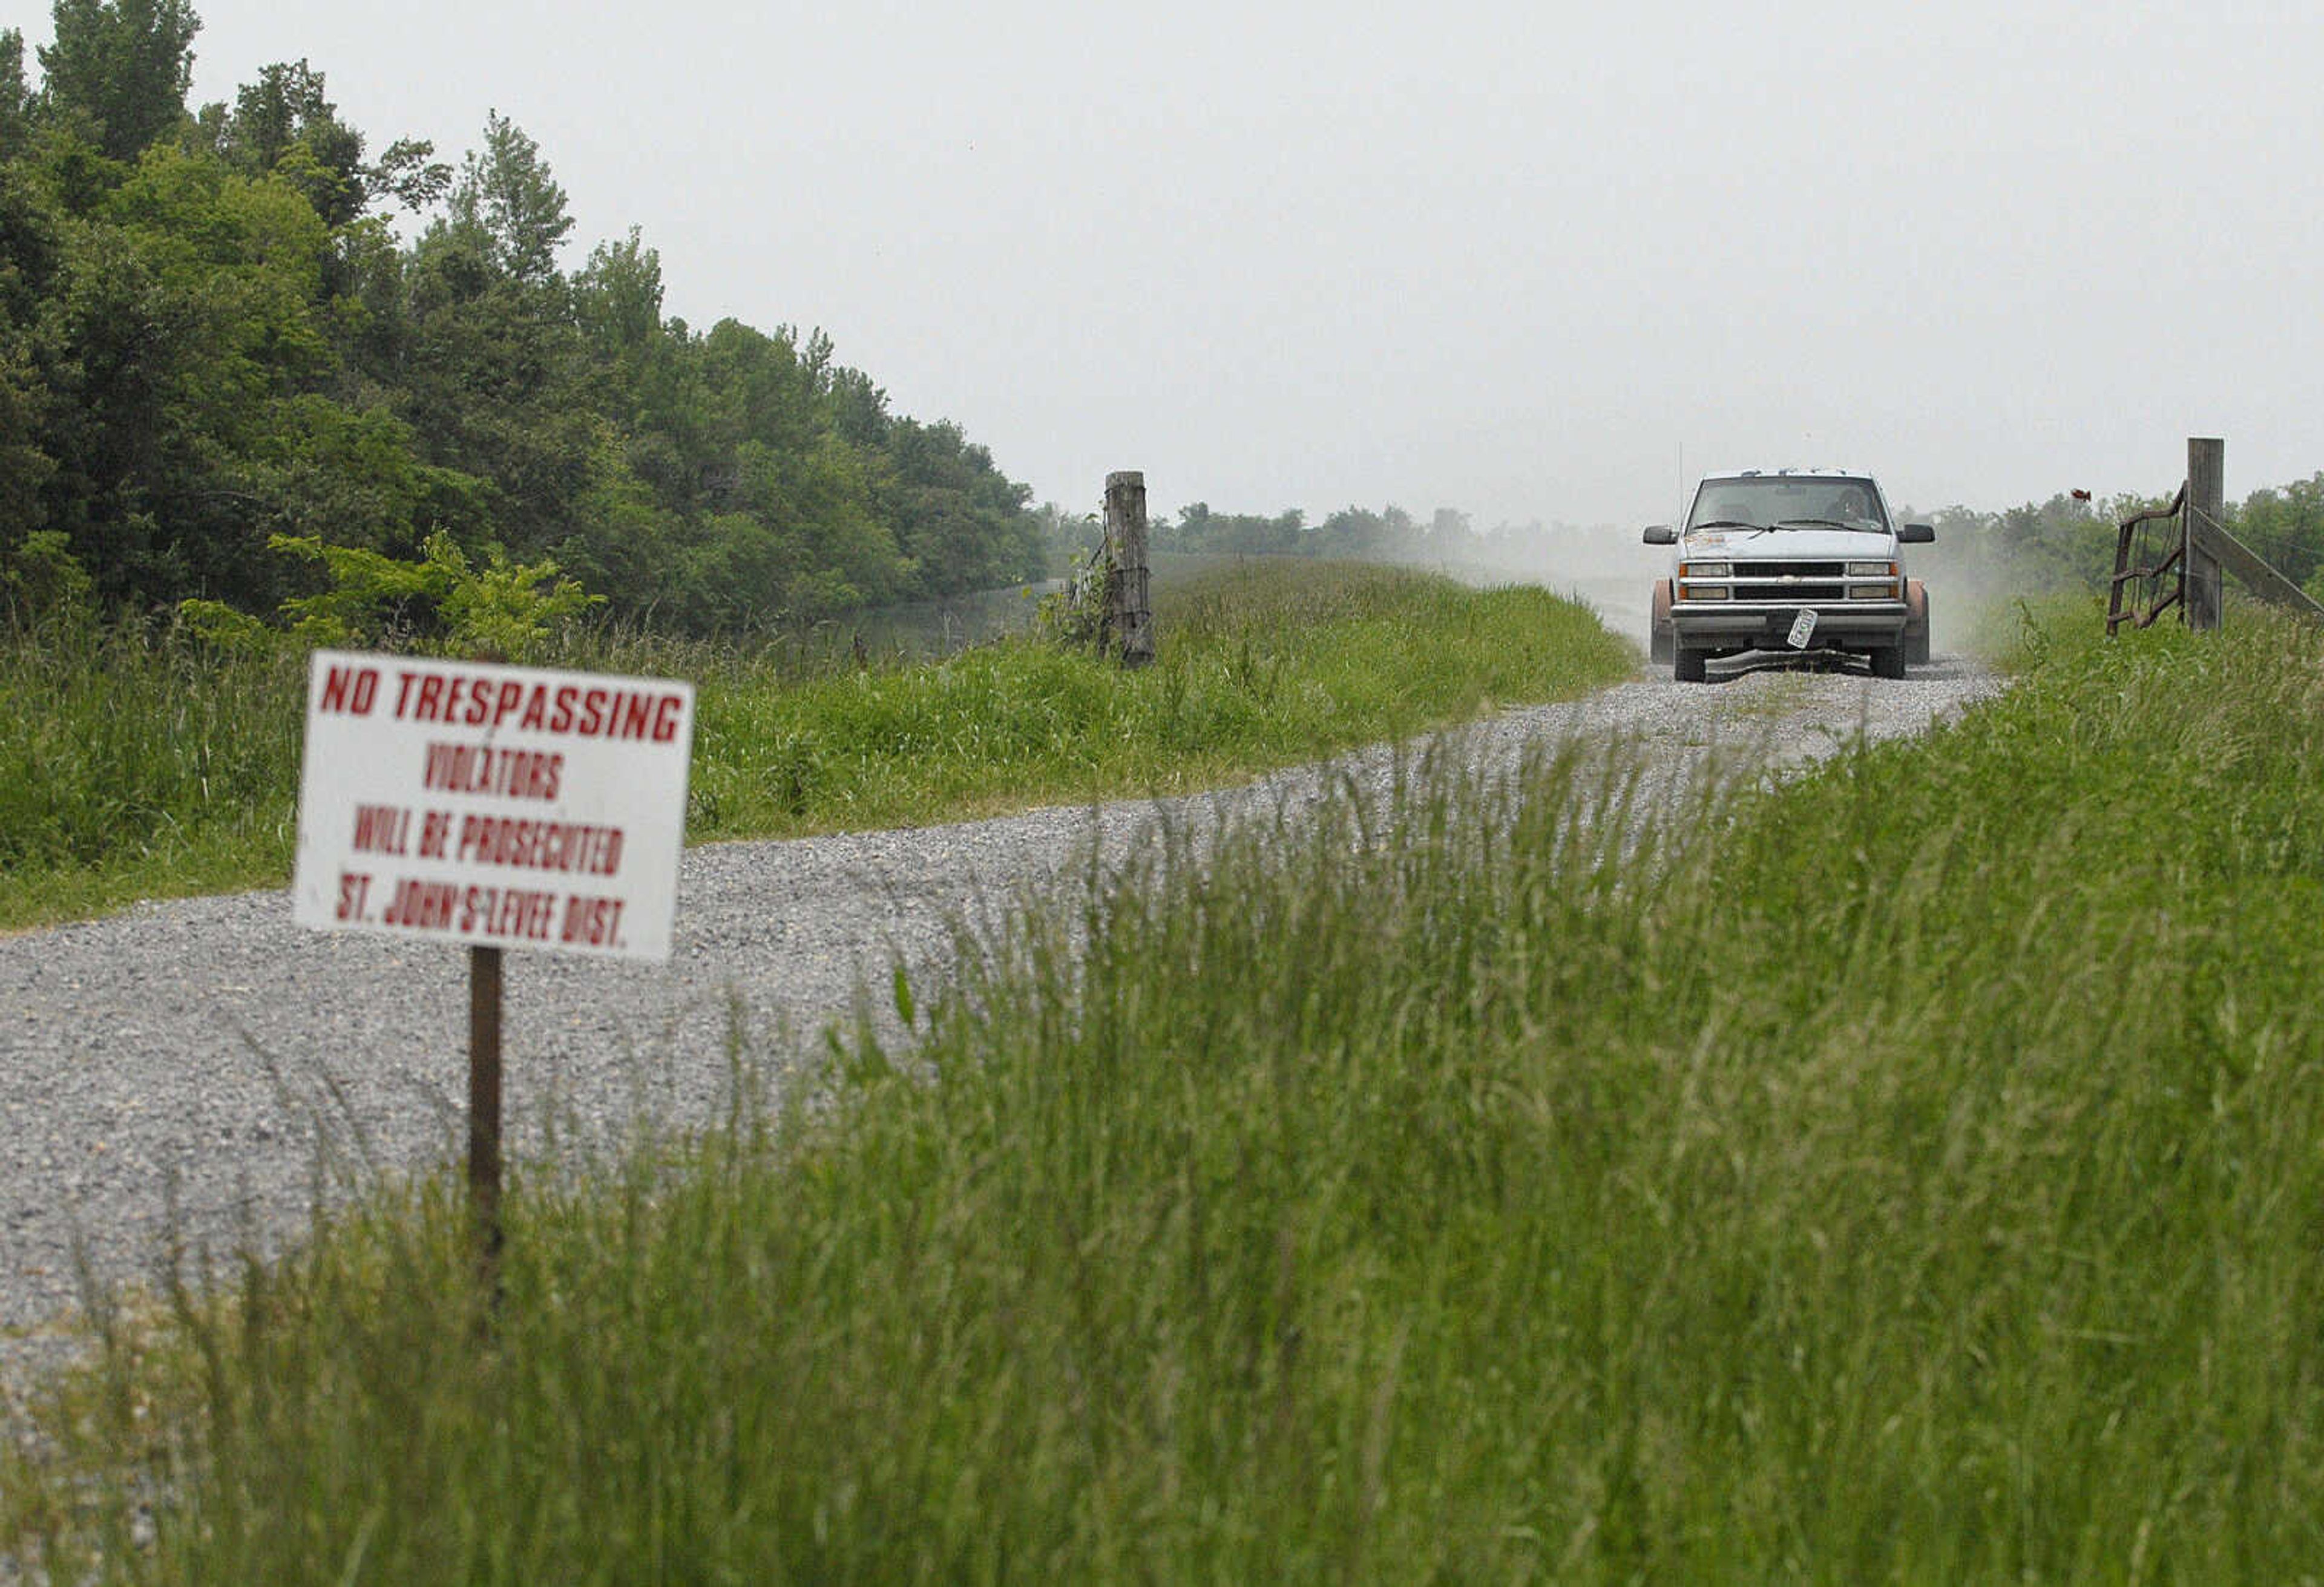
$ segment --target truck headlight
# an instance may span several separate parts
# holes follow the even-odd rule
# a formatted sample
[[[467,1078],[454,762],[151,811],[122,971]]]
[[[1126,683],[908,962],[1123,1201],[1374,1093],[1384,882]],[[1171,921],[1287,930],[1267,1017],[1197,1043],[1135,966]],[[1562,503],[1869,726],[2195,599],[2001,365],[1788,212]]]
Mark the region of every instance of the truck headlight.
[[[1893,601],[1899,598],[1898,566],[1895,562],[1849,562],[1845,566],[1846,575],[1851,582],[1846,591],[1849,600]],[[1878,579],[1880,583],[1868,584],[1852,582],[1865,579]]]
[[[1683,563],[1679,565],[1677,595],[1681,601],[1723,601],[1730,598],[1731,592],[1726,585],[1695,582],[1728,579],[1731,571],[1731,564],[1724,561],[1712,562],[1699,561]]]

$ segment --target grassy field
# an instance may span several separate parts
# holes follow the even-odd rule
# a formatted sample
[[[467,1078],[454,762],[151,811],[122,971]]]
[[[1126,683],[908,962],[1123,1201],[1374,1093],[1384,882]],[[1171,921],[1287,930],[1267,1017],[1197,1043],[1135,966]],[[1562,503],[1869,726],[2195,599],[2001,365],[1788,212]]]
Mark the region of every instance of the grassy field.
[[[973,648],[939,663],[858,665],[844,647],[716,645],[586,637],[551,659],[554,665],[694,679],[699,705],[687,835],[695,841],[924,823],[1043,803],[1182,790],[1465,718],[1497,704],[1560,698],[1628,674],[1636,658],[1582,610],[1530,587],[1473,592],[1442,578],[1381,567],[1260,561],[1157,586],[1160,661],[1133,676],[1084,654],[1021,640]],[[285,882],[294,841],[305,670],[298,656],[225,654],[181,638],[66,626],[0,644],[0,931],[88,915],[137,899]]]
[[[1784,788],[1720,795],[1625,855],[1600,763],[1544,762],[1515,784],[1478,788],[1419,767],[1394,825],[1243,831],[1202,878],[1127,878],[991,944],[972,985],[915,1008],[909,1062],[859,1036],[835,1041],[823,1105],[770,1110],[741,1055],[731,1128],[649,1143],[594,1182],[518,1183],[498,1324],[481,1329],[455,1199],[430,1183],[323,1225],[299,1256],[178,1301],[175,1321],[130,1333],[51,1424],[63,1453],[5,1487],[18,1539],[110,1537],[113,1577],[164,1581],[2267,1581],[2314,1580],[2324,1554],[2324,639],[2269,623],[2096,643],[2033,631],[2019,688],[1924,743],[1860,749]],[[126,1546],[127,1507],[91,1493],[167,1494],[151,1552]]]

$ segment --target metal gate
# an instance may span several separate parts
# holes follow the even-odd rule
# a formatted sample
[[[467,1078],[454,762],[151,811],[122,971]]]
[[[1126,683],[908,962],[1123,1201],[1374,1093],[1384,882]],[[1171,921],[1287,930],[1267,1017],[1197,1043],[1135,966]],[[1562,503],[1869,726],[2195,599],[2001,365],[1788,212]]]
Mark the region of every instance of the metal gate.
[[[2187,569],[2186,487],[2183,482],[2169,508],[2136,515],[2119,523],[2106,630],[2110,638],[2125,621],[2144,629],[2174,606],[2185,610]]]

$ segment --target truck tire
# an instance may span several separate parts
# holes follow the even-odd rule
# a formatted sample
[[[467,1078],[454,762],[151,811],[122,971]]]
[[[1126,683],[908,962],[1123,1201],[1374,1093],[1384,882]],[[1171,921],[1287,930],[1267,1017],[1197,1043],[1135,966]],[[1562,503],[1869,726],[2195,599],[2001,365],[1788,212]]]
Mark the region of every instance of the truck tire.
[[[1906,599],[1910,615],[1906,632],[1905,658],[1909,664],[1925,665],[1931,662],[1932,627],[1930,604],[1923,583],[1918,580],[1909,580],[1906,586]]]
[[[1670,615],[1671,592],[1669,582],[1665,580],[1655,583],[1651,601],[1649,646],[1650,665],[1670,664],[1674,659],[1674,638]]]
[[[1907,675],[1906,644],[1901,641],[1898,645],[1876,648],[1869,653],[1874,676],[1886,680],[1902,680]]]
[[[1674,640],[1672,657],[1674,681],[1681,683],[1704,683],[1707,677],[1707,656],[1704,652],[1677,646]]]

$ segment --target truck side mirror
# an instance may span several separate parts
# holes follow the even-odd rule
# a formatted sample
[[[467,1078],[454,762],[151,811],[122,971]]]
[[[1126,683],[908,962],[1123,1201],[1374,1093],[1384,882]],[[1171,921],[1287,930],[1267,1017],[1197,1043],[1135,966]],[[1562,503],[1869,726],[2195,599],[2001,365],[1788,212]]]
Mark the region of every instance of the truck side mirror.
[[[1643,542],[1647,545],[1659,546],[1671,546],[1676,544],[1677,537],[1674,528],[1667,525],[1655,525],[1646,527],[1643,533]]]
[[[1898,535],[1899,544],[1932,544],[1935,537],[1932,526],[1925,523],[1910,523],[1900,526]]]

